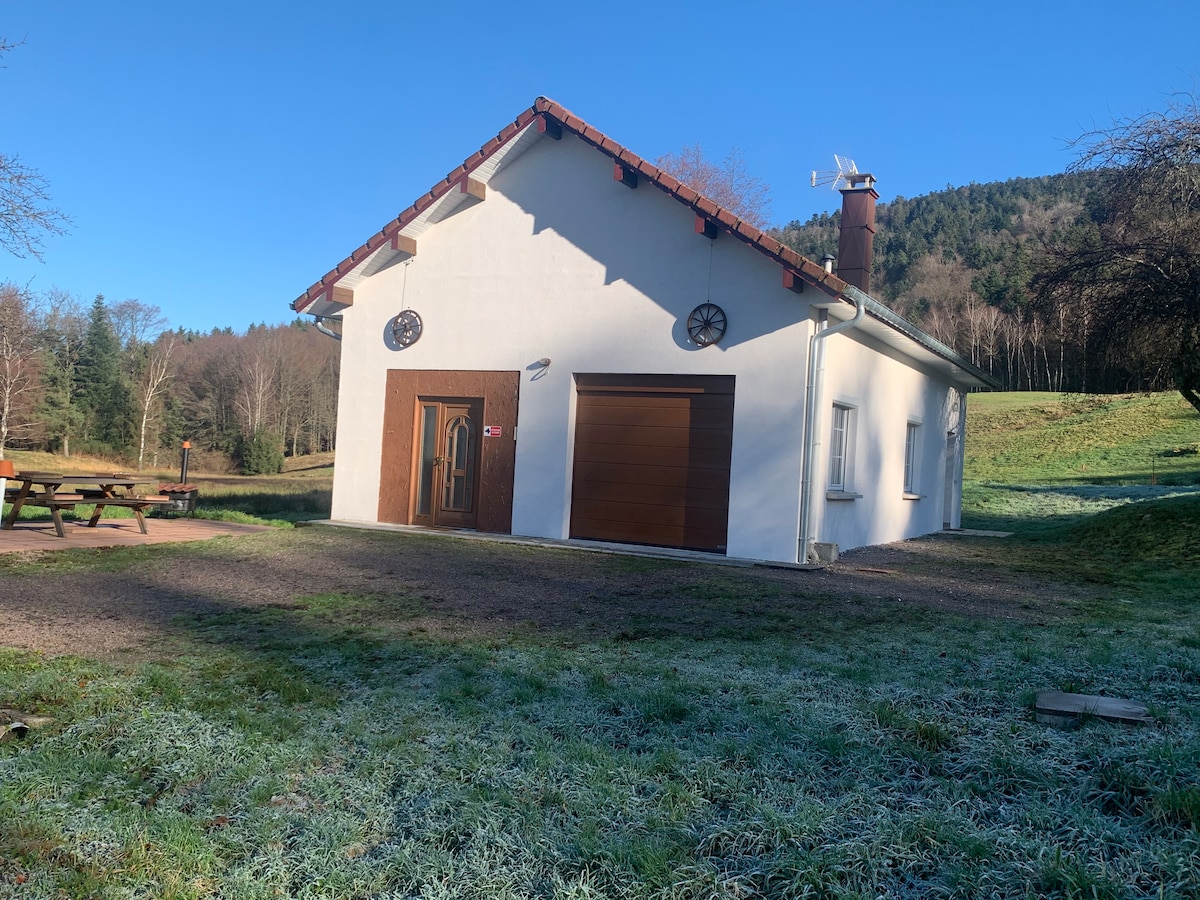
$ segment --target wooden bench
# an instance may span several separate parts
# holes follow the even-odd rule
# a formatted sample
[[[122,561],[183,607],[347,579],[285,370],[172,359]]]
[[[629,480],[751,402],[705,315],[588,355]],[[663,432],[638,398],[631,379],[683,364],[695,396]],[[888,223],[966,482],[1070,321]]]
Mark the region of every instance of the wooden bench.
[[[142,534],[148,534],[144,514],[146,510],[166,505],[172,502],[170,498],[157,496],[143,497],[106,497],[101,492],[99,497],[93,495],[98,492],[84,491],[80,502],[95,503],[94,511],[88,523],[88,527],[95,527],[101,517],[103,509],[107,506],[125,507],[133,511]]]
[[[30,493],[25,499],[23,505],[41,506],[50,508],[71,509],[77,504],[86,501],[81,493],[60,493],[51,495]]]
[[[52,494],[31,492],[23,499],[22,506],[37,506],[49,508],[54,526],[59,537],[65,537],[65,531],[61,515],[61,510],[73,510],[76,504],[83,502],[83,495],[76,493],[57,493]],[[15,508],[10,514],[10,519],[15,519]],[[4,527],[11,527],[7,519]],[[15,502],[15,494],[11,499]]]

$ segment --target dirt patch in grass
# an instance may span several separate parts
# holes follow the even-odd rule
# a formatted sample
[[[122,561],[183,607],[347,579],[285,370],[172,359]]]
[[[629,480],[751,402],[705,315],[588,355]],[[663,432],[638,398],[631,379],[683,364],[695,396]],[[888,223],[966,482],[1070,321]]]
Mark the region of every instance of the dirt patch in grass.
[[[1038,580],[1005,568],[1002,539],[938,536],[849,552],[838,563],[817,571],[720,566],[419,535],[323,528],[278,531],[197,545],[163,546],[102,554],[95,563],[56,554],[11,561],[0,576],[0,644],[54,655],[71,654],[132,661],[161,655],[182,635],[193,637],[213,621],[238,622],[237,612],[308,607],[319,597],[332,624],[392,633],[454,639],[529,639],[563,643],[679,637],[719,639],[817,630],[833,622],[875,621],[920,610],[968,617],[1046,621],[1064,616],[1090,597],[1081,587]],[[344,616],[338,615],[338,596],[369,600],[347,604]]]

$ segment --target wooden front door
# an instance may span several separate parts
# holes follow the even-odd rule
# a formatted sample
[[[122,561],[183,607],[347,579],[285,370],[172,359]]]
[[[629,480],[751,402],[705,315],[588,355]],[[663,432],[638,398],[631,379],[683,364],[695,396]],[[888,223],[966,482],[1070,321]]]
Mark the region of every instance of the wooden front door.
[[[416,476],[413,481],[413,524],[475,529],[477,523],[483,402],[479,399],[438,399],[420,398],[418,404]]]

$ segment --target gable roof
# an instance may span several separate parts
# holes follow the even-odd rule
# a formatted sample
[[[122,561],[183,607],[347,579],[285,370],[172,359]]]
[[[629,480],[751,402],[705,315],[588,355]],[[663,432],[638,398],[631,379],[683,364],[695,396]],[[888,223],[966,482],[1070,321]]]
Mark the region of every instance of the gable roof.
[[[826,294],[834,316],[846,319],[852,312],[835,307],[862,302],[868,307],[864,330],[906,355],[922,358],[964,387],[999,387],[998,383],[954,352],[853,286],[614,141],[554,101],[542,97],[416,201],[301,294],[291,305],[296,312],[320,316],[338,314],[346,305],[335,300],[335,286],[352,286],[406,253],[405,243],[469,200],[476,181],[483,181],[546,133],[555,138],[568,131],[613,159],[615,163],[678,200],[715,228],[735,237],[781,265],[785,280],[791,278],[798,288],[808,283]]]

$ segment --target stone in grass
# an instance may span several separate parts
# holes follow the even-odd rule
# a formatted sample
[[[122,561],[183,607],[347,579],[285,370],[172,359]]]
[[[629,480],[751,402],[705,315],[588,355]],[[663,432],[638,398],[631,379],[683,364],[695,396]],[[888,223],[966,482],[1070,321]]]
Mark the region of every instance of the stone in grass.
[[[1053,691],[1044,691],[1037,694],[1034,708],[1036,720],[1040,723],[1068,727],[1075,726],[1083,716],[1092,716],[1107,721],[1131,724],[1147,724],[1153,721],[1145,704],[1127,699]]]

